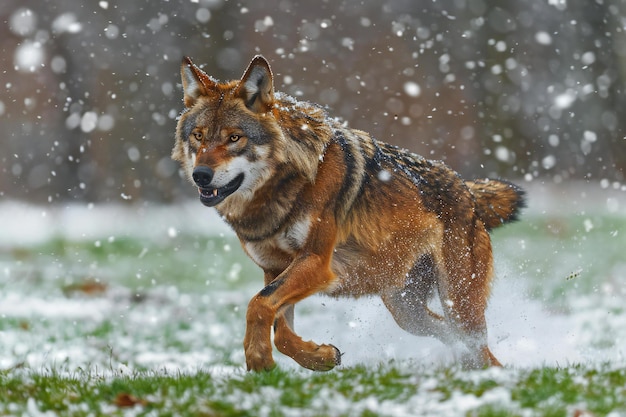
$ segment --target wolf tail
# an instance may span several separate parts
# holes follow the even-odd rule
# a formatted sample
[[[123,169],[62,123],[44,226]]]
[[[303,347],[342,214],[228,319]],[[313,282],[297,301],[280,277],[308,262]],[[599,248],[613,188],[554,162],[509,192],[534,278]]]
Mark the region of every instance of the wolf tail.
[[[526,206],[525,201],[525,193],[523,189],[511,183],[501,180],[481,179],[477,180],[465,181],[466,186],[474,197],[476,202],[475,209],[478,216],[483,222],[488,231],[503,224],[517,220],[520,210]]]

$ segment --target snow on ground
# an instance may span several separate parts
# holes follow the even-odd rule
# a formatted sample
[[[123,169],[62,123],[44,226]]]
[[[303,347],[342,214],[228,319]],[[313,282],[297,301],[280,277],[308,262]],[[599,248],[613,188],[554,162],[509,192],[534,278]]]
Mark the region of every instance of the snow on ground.
[[[415,337],[399,329],[379,299],[367,299],[349,302],[347,306],[345,301],[317,298],[314,302],[323,303],[329,311],[321,311],[296,321],[297,328],[314,340],[332,343],[342,349],[344,364],[348,366],[358,363],[372,363],[391,360],[415,360],[419,362],[437,364],[453,362],[454,352],[435,339]],[[584,352],[585,347],[576,343],[578,325],[577,317],[549,313],[540,303],[529,299],[521,286],[512,294],[521,294],[520,298],[512,297],[510,282],[499,281],[495,286],[487,316],[491,347],[494,353],[504,364],[519,367],[529,367],[575,363],[591,359]],[[335,323],[332,328],[316,325],[321,319],[326,323]],[[312,333],[307,329],[315,329]]]
[[[13,282],[13,261],[6,255],[14,247],[33,245],[60,235],[71,240],[95,241],[126,236],[166,239],[185,231],[208,235],[233,235],[212,210],[204,209],[195,201],[173,206],[138,206],[82,205],[38,207],[15,202],[0,203],[0,321],[32,319],[27,330],[0,325],[0,370],[22,365],[41,370],[62,364],[71,369],[93,366],[113,370],[128,370],[136,367],[190,371],[209,368],[221,372],[237,369],[237,364],[243,364],[243,312],[248,299],[260,286],[246,287],[240,291],[222,290],[205,294],[185,294],[177,290],[175,283],[153,289],[147,302],[135,303],[129,289],[114,287],[103,297],[57,297],[53,294],[24,291],[24,286]],[[623,293],[601,298],[580,298],[568,312],[560,312],[528,295],[527,283],[517,275],[508,260],[498,255],[496,247],[496,279],[487,316],[492,350],[503,363],[516,367],[552,366],[583,362],[599,363],[608,361],[624,363],[624,351],[618,346],[626,346],[626,317],[623,312]],[[398,328],[379,299],[339,300],[313,296],[296,307],[296,329],[305,338],[336,345],[344,352],[344,366],[390,360],[411,361],[422,363],[449,363],[454,354],[436,340],[411,336]],[[558,188],[537,185],[530,187],[528,216],[557,215],[566,212],[581,214],[593,224],[593,212],[626,215],[626,198],[619,188],[585,187],[582,192],[575,184]],[[278,363],[286,367],[297,367],[289,358],[276,354]],[[117,329],[98,338],[98,329],[106,323]],[[224,309],[233,313],[225,316],[219,312]],[[623,265],[612,269],[624,273]],[[625,276],[613,278],[623,284]],[[186,323],[181,328],[176,320]]]

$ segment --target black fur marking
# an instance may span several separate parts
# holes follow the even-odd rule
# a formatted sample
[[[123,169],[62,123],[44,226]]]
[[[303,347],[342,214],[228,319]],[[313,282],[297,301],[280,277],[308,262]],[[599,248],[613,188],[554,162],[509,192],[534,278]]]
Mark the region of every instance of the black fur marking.
[[[282,284],[284,281],[283,279],[277,278],[269,284],[262,289],[259,293],[260,296],[264,297],[268,297],[272,295]]]
[[[425,168],[424,165],[428,165],[428,161],[424,158],[416,154],[413,154],[406,150],[393,145],[383,144],[384,145],[380,148],[383,159],[391,163],[394,168],[400,171],[419,188],[423,181],[422,170]]]
[[[186,142],[188,141],[190,136],[191,136],[192,130],[196,128],[196,120],[198,116],[197,114],[189,114],[185,119],[183,123],[183,126],[181,130],[182,137],[181,139]]]
[[[335,139],[343,151],[345,164],[346,164],[346,171],[347,171],[340,194],[341,196],[345,190],[351,186],[349,183],[350,182],[354,181],[356,175],[355,170],[355,166],[356,166],[354,158],[347,142],[342,132],[337,130],[335,133]]]
[[[527,194],[525,190],[513,183],[506,180],[498,179],[502,182],[508,185],[515,193],[517,197],[517,201],[516,208],[506,222],[515,222],[519,220],[519,216],[521,212],[521,210],[527,207]]]
[[[363,185],[367,180],[366,176],[362,175],[358,172],[356,163],[353,152],[362,152],[362,148],[351,149],[342,131],[336,130],[334,138],[335,140],[343,152],[346,169],[346,174],[345,176],[339,192],[339,196],[344,196],[358,181],[359,195],[361,192]],[[344,208],[338,203],[334,211],[338,211]]]
[[[416,298],[419,303],[427,304],[428,300],[434,295],[437,280],[436,269],[433,258],[430,254],[423,254],[418,259],[410,271],[407,275],[407,279],[405,283],[405,289],[411,298]]]
[[[250,109],[252,108],[256,101],[259,96],[259,92],[258,91],[251,95],[250,97],[246,102],[246,107]]]

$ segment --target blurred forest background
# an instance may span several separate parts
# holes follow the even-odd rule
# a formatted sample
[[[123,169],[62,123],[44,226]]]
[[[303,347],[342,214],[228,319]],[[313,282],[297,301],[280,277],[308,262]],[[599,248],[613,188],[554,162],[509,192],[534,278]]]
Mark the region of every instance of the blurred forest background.
[[[330,114],[348,120],[351,126],[371,132],[376,138],[405,147],[430,158],[445,160],[464,177],[500,176],[518,180],[558,183],[574,179],[595,182],[604,187],[623,188],[626,165],[626,2],[619,0],[448,0],[322,1],[266,0],[260,1],[188,0],[119,2],[114,0],[3,0],[0,4],[0,198],[45,203],[73,201],[110,202],[147,200],[165,202],[196,194],[192,186],[183,183],[177,165],[169,159],[177,116],[183,107],[179,71],[182,55],[189,55],[211,75],[222,80],[240,77],[252,56],[261,52],[272,64],[277,90],[327,106]]]

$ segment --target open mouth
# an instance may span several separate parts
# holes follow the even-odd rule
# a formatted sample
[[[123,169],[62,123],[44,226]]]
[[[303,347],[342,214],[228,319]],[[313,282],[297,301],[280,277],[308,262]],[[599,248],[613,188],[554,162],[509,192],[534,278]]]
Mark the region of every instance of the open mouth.
[[[199,193],[201,202],[205,205],[211,207],[223,201],[227,197],[236,191],[240,187],[242,183],[244,178],[244,173],[240,174],[233,180],[224,186],[219,188],[198,188]]]

